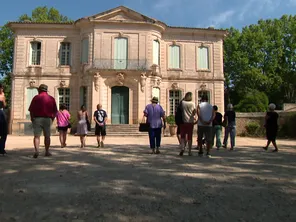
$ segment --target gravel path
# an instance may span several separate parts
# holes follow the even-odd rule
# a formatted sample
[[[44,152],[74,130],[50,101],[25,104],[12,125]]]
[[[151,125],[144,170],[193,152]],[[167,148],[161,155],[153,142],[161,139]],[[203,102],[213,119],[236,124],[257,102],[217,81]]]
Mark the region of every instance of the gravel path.
[[[0,157],[0,222],[16,221],[33,222],[45,221],[60,222],[133,221],[137,222],[144,221],[221,221],[225,222],[264,221],[268,222],[285,221],[296,222],[296,141],[283,140],[279,141],[280,153],[265,152],[261,148],[265,143],[263,139],[237,138],[238,147],[236,151],[212,150],[213,158],[198,157],[196,150],[191,158],[185,153],[183,157],[177,156],[179,150],[176,144],[176,138],[167,137],[163,138],[163,147],[161,155],[148,155],[147,137],[129,138],[108,137],[105,148],[95,149],[95,137],[88,138],[89,146],[83,150],[79,148],[79,138],[70,136],[68,140],[68,147],[63,149],[58,146],[58,137],[52,137],[52,157],[46,158],[42,155],[37,159],[32,159],[32,137],[25,137],[9,136],[7,144],[8,157]]]

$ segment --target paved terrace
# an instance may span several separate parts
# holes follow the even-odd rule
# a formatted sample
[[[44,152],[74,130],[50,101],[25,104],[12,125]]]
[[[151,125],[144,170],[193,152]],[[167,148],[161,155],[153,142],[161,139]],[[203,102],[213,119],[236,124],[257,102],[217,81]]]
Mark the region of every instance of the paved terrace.
[[[224,150],[217,151],[213,150],[211,159],[201,158],[194,152],[195,156],[191,157],[186,156],[181,157],[177,156],[179,150],[176,144],[176,138],[167,137],[163,138],[163,146],[161,155],[148,155],[148,137],[135,137],[131,138],[107,137],[105,148],[97,149],[94,137],[88,139],[89,146],[85,149],[79,149],[79,137],[69,136],[68,147],[63,149],[59,148],[58,137],[52,137],[52,157],[46,158],[42,155],[37,159],[32,159],[32,137],[9,136],[7,143],[7,150],[9,157],[0,157],[0,221],[22,221],[29,222],[50,221],[54,222],[113,221],[223,221],[227,222],[238,221],[264,221],[268,222],[285,221],[296,221],[296,141],[284,140],[278,141],[280,153],[265,152],[261,148],[265,143],[264,139],[237,138],[238,150],[231,152]]]

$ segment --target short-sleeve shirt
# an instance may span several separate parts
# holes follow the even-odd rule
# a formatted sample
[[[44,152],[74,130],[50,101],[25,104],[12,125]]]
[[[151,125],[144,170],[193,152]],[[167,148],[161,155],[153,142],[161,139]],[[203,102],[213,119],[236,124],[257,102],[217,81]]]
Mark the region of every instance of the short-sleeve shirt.
[[[33,98],[31,103],[29,109],[28,109],[33,117],[42,117],[55,118],[58,110],[56,104],[55,99],[46,92],[41,92]]]
[[[94,116],[96,119],[100,124],[104,124],[105,126],[105,121],[104,121],[107,116],[107,114],[105,110],[101,109],[100,110],[96,110],[94,113]],[[97,126],[97,123],[96,124]]]
[[[155,106],[152,104],[148,104],[150,105],[147,105],[144,111],[144,113],[147,117],[147,121],[150,125],[150,128],[162,128],[162,119],[161,119],[165,114],[165,113],[162,107],[158,104],[155,105]]]
[[[213,107],[210,103],[206,102],[203,102],[199,104],[199,114],[202,120],[208,122],[206,121],[210,121],[212,117],[213,113]],[[199,118],[198,123],[199,126],[204,126],[204,125]],[[206,126],[212,126],[212,123],[208,124],[210,125],[205,125]]]
[[[65,110],[57,112],[56,116],[57,120],[57,125],[61,127],[65,127],[69,125],[70,114],[69,113],[67,110]]]

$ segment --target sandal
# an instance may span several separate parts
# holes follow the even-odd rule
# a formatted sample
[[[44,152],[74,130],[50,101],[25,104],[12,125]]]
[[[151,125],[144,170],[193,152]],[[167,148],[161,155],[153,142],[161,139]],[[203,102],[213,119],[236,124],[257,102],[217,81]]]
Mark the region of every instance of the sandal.
[[[180,150],[179,156],[183,156],[184,150],[182,150],[181,152]]]
[[[156,154],[160,154],[160,152],[157,148],[156,153]]]
[[[278,152],[278,149],[276,149],[271,152]]]
[[[266,152],[268,148],[266,147],[262,147]]]
[[[35,152],[33,156],[33,158],[38,158],[39,155],[40,154]]]
[[[49,157],[53,155],[49,152],[46,152],[45,155],[47,157]]]
[[[150,154],[155,154],[155,150],[153,148]]]

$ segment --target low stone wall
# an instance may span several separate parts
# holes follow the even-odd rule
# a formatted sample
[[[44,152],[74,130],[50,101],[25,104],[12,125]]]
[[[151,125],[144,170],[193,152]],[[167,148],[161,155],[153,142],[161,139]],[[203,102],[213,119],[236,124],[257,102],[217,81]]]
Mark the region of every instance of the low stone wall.
[[[254,113],[236,113],[237,136],[243,134],[246,130],[246,125],[250,122],[256,122],[260,125],[262,130],[264,131],[265,115],[267,114],[263,112],[258,112]],[[288,112],[278,111],[277,112],[279,115],[279,125],[281,126],[285,121],[285,117],[290,114]]]

